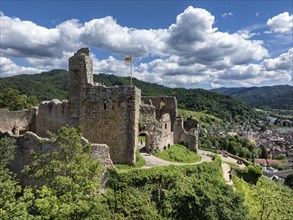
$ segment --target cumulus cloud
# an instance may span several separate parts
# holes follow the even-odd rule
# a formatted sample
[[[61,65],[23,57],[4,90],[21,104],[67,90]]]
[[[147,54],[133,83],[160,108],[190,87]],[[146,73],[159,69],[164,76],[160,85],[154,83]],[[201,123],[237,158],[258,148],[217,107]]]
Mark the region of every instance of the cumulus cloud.
[[[270,29],[273,32],[278,33],[282,33],[289,32],[293,30],[293,17],[292,13],[290,16],[288,12],[284,12],[272,18],[271,18],[267,21],[267,25]]]
[[[238,34],[231,34],[224,32],[217,31],[217,28],[213,28],[215,18],[209,12],[204,9],[194,8],[190,6],[184,12],[177,16],[176,23],[170,26],[169,31],[169,35],[167,39],[167,53],[176,55],[182,57],[181,62],[182,64],[189,65],[196,63],[207,64],[215,66],[216,65],[226,67],[237,64],[250,62],[261,59],[268,56],[268,52],[262,45],[263,41],[251,41],[244,38]]]
[[[0,77],[4,77],[23,74],[39,73],[45,70],[43,70],[43,69],[31,67],[25,67],[16,65],[12,60],[4,57],[0,57]]]
[[[1,39],[0,52],[2,57],[1,64],[1,76],[13,75],[23,73],[33,73],[56,68],[67,68],[68,58],[78,49],[82,47],[93,47],[111,52],[113,55],[102,61],[93,54],[94,68],[95,73],[105,72],[123,76],[130,76],[129,66],[124,65],[123,59],[124,55],[132,53],[134,59],[140,59],[140,64],[133,66],[133,77],[143,80],[171,86],[194,87],[202,83],[209,84],[213,87],[218,87],[228,82],[240,85],[252,85],[271,79],[290,80],[289,68],[293,65],[288,61],[292,60],[292,50],[275,58],[268,58],[268,52],[261,40],[251,40],[253,33],[247,29],[234,33],[221,32],[215,26],[215,17],[207,10],[190,6],[176,17],[176,22],[165,29],[139,29],[122,26],[112,17],[97,18],[83,23],[75,19],[65,21],[52,28],[42,27],[30,21],[24,21],[18,18],[12,18],[2,14],[0,18],[2,23],[0,35]],[[17,65],[11,60],[16,57],[22,58],[33,67],[22,67]],[[270,23],[276,23],[275,16]],[[114,57],[122,57],[120,59]]]

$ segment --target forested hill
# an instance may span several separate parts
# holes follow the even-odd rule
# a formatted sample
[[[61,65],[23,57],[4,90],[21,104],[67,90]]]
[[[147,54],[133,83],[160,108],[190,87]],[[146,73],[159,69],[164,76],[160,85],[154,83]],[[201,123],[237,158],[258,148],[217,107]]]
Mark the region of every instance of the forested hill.
[[[266,109],[266,108],[277,109],[289,109],[293,110],[293,87],[288,85],[279,85],[275,86],[253,87],[247,88],[243,87],[237,88],[222,88],[210,90],[221,94],[230,96],[235,97],[241,100],[254,107]]]
[[[144,82],[133,78],[133,84],[142,90],[142,96],[175,96],[178,101],[178,107],[184,109],[196,111],[203,111],[209,114],[214,115],[225,120],[243,120],[252,117],[257,117],[259,113],[255,111],[248,105],[234,98],[201,89],[190,89],[176,88],[174,89],[155,84]],[[9,87],[15,88],[28,95],[35,95],[40,100],[47,100],[55,98],[62,100],[63,99],[67,99],[67,90],[68,72],[65,70],[52,70],[52,71],[31,75],[21,75],[4,78],[0,78],[0,92]],[[100,74],[94,76],[94,80],[107,86],[116,85],[130,85],[130,77],[119,77],[112,75]]]

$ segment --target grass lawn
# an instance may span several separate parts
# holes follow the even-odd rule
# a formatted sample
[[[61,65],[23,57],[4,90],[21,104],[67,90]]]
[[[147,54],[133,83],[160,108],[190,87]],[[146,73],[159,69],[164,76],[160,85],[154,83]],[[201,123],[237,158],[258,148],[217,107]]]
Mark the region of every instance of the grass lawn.
[[[155,156],[168,161],[175,162],[179,162],[190,163],[197,162],[201,160],[201,156],[197,155],[195,152],[191,151],[186,147],[182,145],[178,144],[174,144],[167,150],[162,151],[154,154]]]

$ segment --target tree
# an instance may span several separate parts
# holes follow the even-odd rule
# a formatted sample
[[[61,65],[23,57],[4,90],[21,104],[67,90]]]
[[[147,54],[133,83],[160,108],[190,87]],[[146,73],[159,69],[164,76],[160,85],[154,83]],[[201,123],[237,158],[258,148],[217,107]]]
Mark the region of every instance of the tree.
[[[11,111],[16,111],[26,109],[38,104],[38,99],[34,96],[30,96],[22,95],[18,90],[10,88],[6,88],[1,94],[0,92],[0,108],[6,108]]]
[[[293,189],[293,174],[288,175],[285,179],[284,184],[288,186],[292,189]]]
[[[15,143],[16,143],[15,139],[11,138],[7,138],[5,137],[0,139],[0,166],[5,167],[14,157],[15,150],[16,146]]]
[[[74,128],[62,127],[57,134],[50,134],[51,148],[51,152],[33,153],[34,162],[24,168],[24,172],[32,184],[33,189],[35,195],[35,199],[30,208],[35,216],[42,216],[51,219],[83,219],[88,216],[99,210],[100,204],[100,196],[98,196],[100,191],[100,185],[102,170],[98,161],[93,158],[91,144],[83,144],[81,132]]]
[[[268,155],[267,150],[265,146],[261,145],[260,147],[261,149],[261,153],[259,157],[259,158],[268,159]]]

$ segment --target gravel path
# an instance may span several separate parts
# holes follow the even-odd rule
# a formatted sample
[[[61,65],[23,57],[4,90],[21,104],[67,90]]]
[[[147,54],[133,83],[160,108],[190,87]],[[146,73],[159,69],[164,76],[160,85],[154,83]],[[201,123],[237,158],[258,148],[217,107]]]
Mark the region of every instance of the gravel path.
[[[233,181],[231,180],[230,179],[229,172],[231,168],[230,167],[227,163],[222,163],[221,166],[222,164],[223,175],[225,180],[228,185],[233,185]]]
[[[213,153],[206,151],[202,150],[198,150],[197,154],[202,157],[201,161],[193,163],[182,163],[166,161],[157,157],[150,155],[146,153],[140,153],[146,162],[146,166],[142,167],[144,168],[148,168],[156,166],[160,166],[177,165],[188,165],[199,164],[203,162],[210,162],[212,161],[211,157],[207,156],[208,155],[212,155]],[[230,157],[225,157],[222,155],[218,154],[216,155],[220,156],[223,162],[221,166],[222,166],[223,174],[225,180],[228,185],[233,185],[232,179],[231,181],[230,179],[229,172],[231,168],[229,164],[225,163],[226,162],[237,164],[239,167],[243,168],[246,166],[243,164],[239,165],[236,160]]]
[[[166,161],[157,157],[153,156],[154,155],[150,155],[147,153],[140,153],[146,162],[146,166],[145,167],[161,166],[174,165],[189,165],[198,164],[204,162],[210,162],[212,161],[211,157],[209,157],[205,155],[201,155],[202,158],[201,161],[193,163],[182,163]]]

